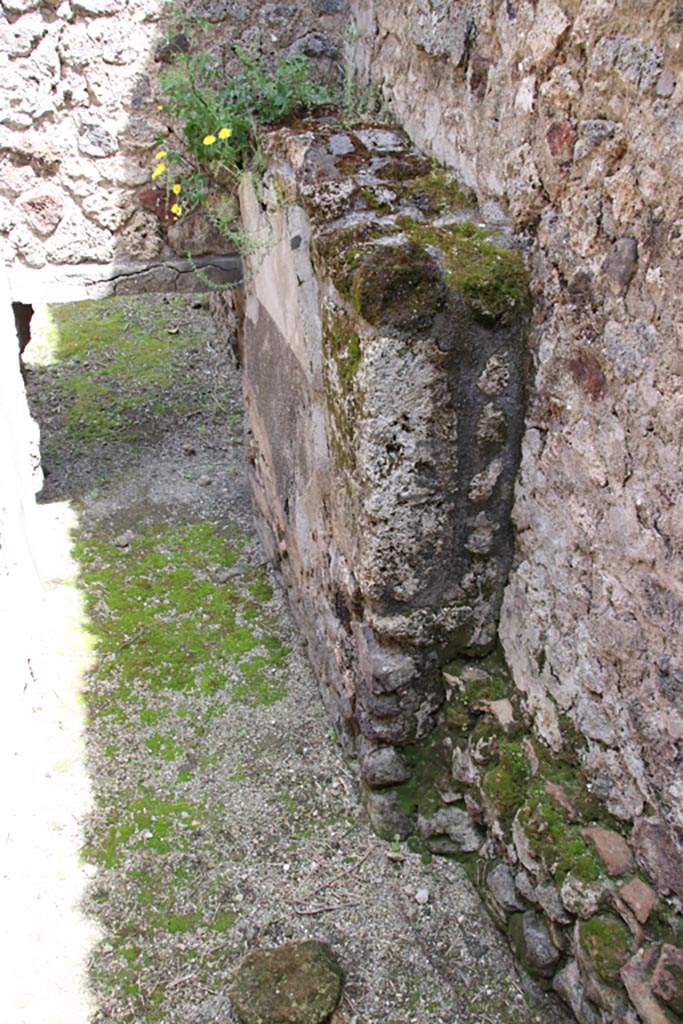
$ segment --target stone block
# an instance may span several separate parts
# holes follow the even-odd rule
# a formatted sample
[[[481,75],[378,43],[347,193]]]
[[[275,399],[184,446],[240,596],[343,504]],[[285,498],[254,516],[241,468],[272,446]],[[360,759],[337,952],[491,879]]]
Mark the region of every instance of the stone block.
[[[614,831],[595,826],[593,827],[580,829],[581,835],[594,847],[608,874],[614,876],[622,875],[633,870],[634,866],[634,859],[630,848],[622,836]]]
[[[683,898],[683,853],[669,829],[658,821],[640,817],[635,824],[633,832],[633,843],[638,862],[651,877],[661,892],[665,894],[672,893]]]
[[[284,1020],[300,1024],[323,1024],[335,1009],[341,993],[342,973],[338,959],[330,947],[321,942],[312,940],[285,944],[275,949],[253,950],[245,957],[233,973],[230,995],[240,1021],[244,1024],[281,1024]]]
[[[642,924],[646,924],[658,901],[656,893],[640,879],[636,877],[619,889],[619,896],[635,915],[636,919]]]
[[[521,428],[527,272],[509,237],[476,226],[463,208],[464,197],[448,177],[433,176],[402,131],[382,128],[343,130],[323,119],[300,130],[281,128],[263,141],[279,194],[289,196],[286,211],[276,204],[265,211],[245,189],[241,198],[246,229],[257,237],[282,239],[249,269],[244,351],[249,414],[256,451],[252,479],[259,526],[267,550],[288,552],[279,567],[313,651],[329,651],[321,663],[321,683],[334,704],[342,675],[356,693],[353,717],[343,730],[380,744],[405,744],[428,730],[443,696],[438,666],[459,650],[485,652],[494,640],[498,603],[511,550],[508,522]],[[416,196],[424,208],[416,220]]]

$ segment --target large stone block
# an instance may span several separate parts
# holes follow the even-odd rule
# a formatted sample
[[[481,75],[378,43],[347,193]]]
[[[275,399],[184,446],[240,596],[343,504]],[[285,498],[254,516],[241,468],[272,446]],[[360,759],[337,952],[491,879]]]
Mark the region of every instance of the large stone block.
[[[358,735],[375,744],[401,745],[428,731],[441,701],[440,665],[457,652],[485,652],[494,645],[499,606],[512,552],[509,519],[523,417],[525,357],[526,271],[509,238],[485,227],[449,177],[430,167],[398,130],[366,129],[354,133],[324,119],[272,133],[265,144],[271,168],[265,182],[266,209],[247,186],[241,195],[246,229],[264,244],[248,273],[244,345],[252,486],[259,527],[268,553],[277,561],[312,650],[334,718],[353,747]]]

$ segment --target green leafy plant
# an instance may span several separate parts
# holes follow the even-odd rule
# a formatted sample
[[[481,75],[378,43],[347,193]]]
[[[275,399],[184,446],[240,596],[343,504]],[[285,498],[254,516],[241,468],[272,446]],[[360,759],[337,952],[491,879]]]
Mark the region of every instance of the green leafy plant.
[[[198,207],[203,208],[213,225],[234,244],[242,255],[252,255],[262,245],[240,230],[235,196],[243,173],[259,168],[259,129],[306,112],[331,101],[329,91],[314,81],[308,60],[305,56],[277,57],[235,47],[241,70],[227,81],[223,70],[207,52],[176,54],[173,65],[160,79],[166,101],[158,108],[168,114],[173,123],[159,140],[151,179],[165,187],[167,217],[172,223]]]

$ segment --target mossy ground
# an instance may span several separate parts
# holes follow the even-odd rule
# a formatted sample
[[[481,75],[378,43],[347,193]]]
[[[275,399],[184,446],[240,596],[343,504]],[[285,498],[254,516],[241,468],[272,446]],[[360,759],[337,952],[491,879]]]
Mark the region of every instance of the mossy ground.
[[[82,307],[88,330],[78,328],[78,306],[64,312],[84,346],[79,357],[71,350],[28,374],[33,408],[43,408],[41,428],[49,456],[49,494],[70,494],[79,520],[73,540],[80,567],[77,585],[87,606],[93,662],[83,698],[93,806],[83,825],[82,858],[90,880],[83,908],[100,926],[102,938],[89,959],[94,1024],[203,1024],[235,1018],[227,996],[232,970],[245,949],[315,934],[334,945],[348,966],[347,992],[361,1020],[438,1021],[457,1015],[462,1024],[478,1023],[482,1008],[497,1021],[526,1022],[525,1008],[510,985],[511,965],[455,864],[425,864],[407,852],[402,867],[386,860],[386,845],[370,835],[316,693],[317,689],[277,589],[272,587],[250,529],[248,501],[237,472],[226,472],[240,443],[239,379],[222,354],[204,310],[173,299],[177,321],[203,342],[189,362],[173,359],[163,345],[157,351],[165,366],[151,373],[147,400],[136,405],[137,378],[128,379],[134,396],[119,394],[133,443],[89,431],[72,439],[67,431],[67,405],[85,389],[77,379],[99,374],[101,358],[87,355],[97,321],[107,324],[123,303]],[[139,303],[143,324],[163,323],[167,301],[150,297],[125,304],[127,318]],[[414,922],[405,913],[417,905],[404,892],[407,886],[429,885],[434,901]],[[461,996],[449,949],[458,946],[458,965],[477,979],[478,999]],[[108,353],[121,366],[116,332],[106,327]],[[148,431],[146,402],[167,410]],[[344,351],[353,388],[354,343]],[[173,346],[183,350],[183,337],[173,333]],[[210,486],[198,485],[202,473],[211,476]]]

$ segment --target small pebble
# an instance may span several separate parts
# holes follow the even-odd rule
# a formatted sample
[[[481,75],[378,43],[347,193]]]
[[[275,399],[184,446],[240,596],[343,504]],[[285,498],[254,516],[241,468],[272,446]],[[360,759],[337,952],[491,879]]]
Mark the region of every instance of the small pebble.
[[[126,531],[126,532],[118,536],[114,541],[115,546],[122,549],[126,548],[130,546],[134,538],[134,534],[130,531]]]
[[[429,890],[426,888],[421,888],[416,891],[415,895],[415,899],[418,904],[423,905],[427,904],[429,900]]]
[[[209,476],[203,475],[199,478],[198,482],[200,486],[205,487],[211,485],[212,480]]]

